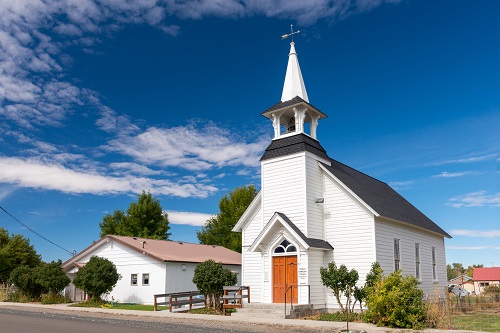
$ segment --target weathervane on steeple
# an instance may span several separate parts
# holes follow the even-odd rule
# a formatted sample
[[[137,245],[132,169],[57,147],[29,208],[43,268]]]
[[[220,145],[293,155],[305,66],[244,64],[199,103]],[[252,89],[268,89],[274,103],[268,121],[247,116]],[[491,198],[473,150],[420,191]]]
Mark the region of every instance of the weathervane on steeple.
[[[292,38],[292,43],[293,41],[293,35],[296,34],[300,33],[300,30],[299,30],[295,32],[293,30],[293,26],[291,23],[291,33],[289,34],[285,34],[281,36],[282,41],[283,40],[289,37],[290,35]]]

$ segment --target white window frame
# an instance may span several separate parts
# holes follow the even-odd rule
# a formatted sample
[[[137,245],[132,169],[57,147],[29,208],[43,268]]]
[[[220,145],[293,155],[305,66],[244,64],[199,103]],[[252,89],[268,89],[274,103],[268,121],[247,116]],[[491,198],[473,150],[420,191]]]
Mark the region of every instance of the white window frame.
[[[394,244],[393,242],[394,250],[394,271],[397,271],[401,269],[401,259],[400,248],[401,250],[400,243],[400,239],[398,239],[394,238]]]
[[[415,243],[415,277],[420,280],[421,280],[420,268],[421,264],[420,257],[420,245],[419,243]]]
[[[432,268],[432,276],[434,281],[437,281],[436,261],[436,249],[437,248],[433,247],[431,249]]]
[[[150,273],[142,273],[142,285],[145,286],[149,286],[150,284]],[[144,282],[147,275],[147,283]]]
[[[131,282],[130,280],[131,286],[138,286],[138,274],[136,273],[132,273],[131,276]],[[135,284],[134,281],[134,276],[135,278]]]

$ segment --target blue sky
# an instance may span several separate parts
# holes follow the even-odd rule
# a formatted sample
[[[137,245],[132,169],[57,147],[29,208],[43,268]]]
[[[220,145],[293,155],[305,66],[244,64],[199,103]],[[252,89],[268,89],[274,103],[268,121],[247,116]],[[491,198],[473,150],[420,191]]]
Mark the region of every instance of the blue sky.
[[[319,122],[318,138],[331,157],[388,183],[454,237],[446,242],[448,263],[500,265],[500,39],[499,2],[404,0],[217,1],[141,0],[130,1],[28,0],[0,3],[0,205],[32,229],[66,249],[80,251],[99,238],[99,222],[106,213],[127,208],[142,190],[150,190],[170,215],[172,240],[197,242],[195,232],[216,211],[219,198],[236,187],[252,183],[260,186],[259,159],[272,137],[272,124],[259,114],[280,100],[290,42],[279,37],[288,32],[291,24],[302,32],[294,39],[310,102],[330,117]],[[0,211],[0,226],[29,238],[45,261],[70,258],[67,253],[31,232]]]

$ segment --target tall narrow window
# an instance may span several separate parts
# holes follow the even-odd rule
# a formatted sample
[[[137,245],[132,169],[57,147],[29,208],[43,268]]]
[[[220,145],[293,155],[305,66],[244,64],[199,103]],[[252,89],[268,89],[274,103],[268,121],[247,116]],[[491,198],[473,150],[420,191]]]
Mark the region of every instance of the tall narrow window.
[[[436,267],[436,258],[435,247],[432,247],[432,268],[433,280],[437,280]]]
[[[394,239],[394,267],[395,271],[398,271],[400,268],[400,240],[398,239]]]
[[[415,277],[418,279],[420,279],[420,247],[419,243],[415,243]]]

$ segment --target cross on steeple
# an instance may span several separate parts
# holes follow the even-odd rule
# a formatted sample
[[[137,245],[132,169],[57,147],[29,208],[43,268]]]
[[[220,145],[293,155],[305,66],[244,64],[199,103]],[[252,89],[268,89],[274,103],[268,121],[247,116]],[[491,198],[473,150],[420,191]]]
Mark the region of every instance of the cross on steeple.
[[[293,35],[296,34],[300,33],[300,30],[299,30],[295,32],[293,30],[293,24],[291,24],[291,33],[289,34],[285,34],[281,36],[282,41],[283,40],[289,37],[290,35],[292,38],[292,43],[293,41]]]

